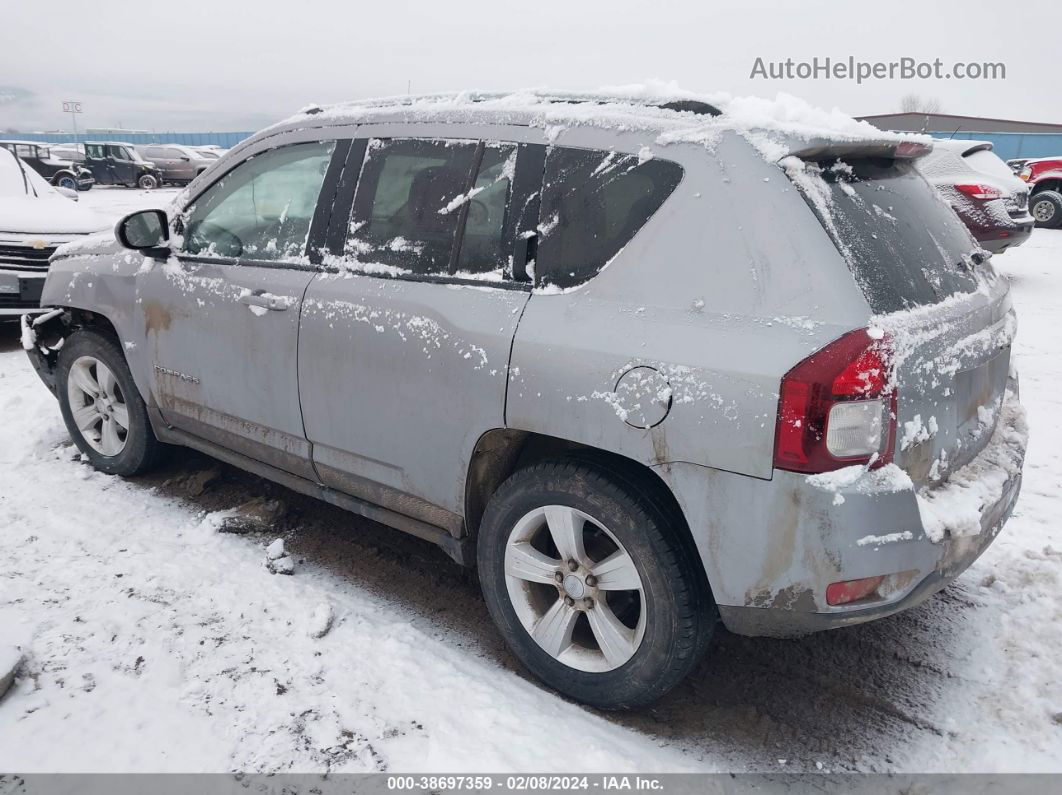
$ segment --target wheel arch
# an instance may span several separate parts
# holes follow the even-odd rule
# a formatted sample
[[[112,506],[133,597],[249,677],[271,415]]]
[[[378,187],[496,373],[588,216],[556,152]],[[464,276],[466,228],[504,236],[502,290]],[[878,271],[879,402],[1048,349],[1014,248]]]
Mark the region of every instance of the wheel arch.
[[[60,180],[65,177],[69,177],[77,181],[77,174],[67,169],[61,169],[53,174],[49,181],[51,185],[56,186],[58,185]]]
[[[1062,192],[1062,177],[1038,181],[1034,186],[1032,191],[1032,195],[1045,191],[1052,190],[1058,192]]]
[[[488,502],[501,484],[517,470],[546,459],[570,459],[605,469],[610,475],[652,501],[656,507],[672,519],[677,540],[687,548],[705,585],[711,590],[711,585],[685,513],[670,486],[652,467],[628,457],[570,440],[517,429],[497,428],[483,433],[478,440],[469,461],[465,484],[464,516],[466,532],[474,544]]]

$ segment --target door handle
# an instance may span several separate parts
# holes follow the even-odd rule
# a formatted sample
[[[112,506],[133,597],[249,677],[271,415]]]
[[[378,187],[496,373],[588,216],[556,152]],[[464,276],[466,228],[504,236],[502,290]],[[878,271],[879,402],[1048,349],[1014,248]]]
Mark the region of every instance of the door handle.
[[[260,308],[273,311],[282,311],[286,310],[291,306],[292,302],[290,298],[283,296],[277,296],[262,290],[251,291],[245,289],[239,296],[239,302],[250,307]]]

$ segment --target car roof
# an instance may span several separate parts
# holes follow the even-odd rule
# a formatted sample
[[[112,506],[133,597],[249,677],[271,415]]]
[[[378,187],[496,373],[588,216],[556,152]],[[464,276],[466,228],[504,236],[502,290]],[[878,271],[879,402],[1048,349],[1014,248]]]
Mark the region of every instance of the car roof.
[[[835,110],[825,111],[787,94],[772,99],[701,94],[682,90],[671,84],[650,84],[601,89],[591,92],[529,89],[511,92],[464,92],[366,99],[329,106],[309,105],[293,116],[259,132],[232,148],[238,152],[274,135],[339,126],[367,124],[418,124],[533,127],[542,129],[550,141],[563,130],[576,127],[639,134],[658,144],[688,143],[714,149],[723,133],[734,133],[743,138],[765,158],[776,161],[788,154],[801,156],[818,151],[828,152],[842,142],[852,150],[895,150],[899,143],[912,143],[925,147],[931,139],[925,135],[884,131]]]
[[[47,146],[55,145],[50,142],[24,140],[10,139],[0,140],[0,144],[15,144],[24,145]]]

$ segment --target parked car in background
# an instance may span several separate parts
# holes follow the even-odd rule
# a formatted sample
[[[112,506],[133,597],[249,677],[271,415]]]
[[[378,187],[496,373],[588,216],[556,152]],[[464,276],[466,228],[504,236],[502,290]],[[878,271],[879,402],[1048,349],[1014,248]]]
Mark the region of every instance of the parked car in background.
[[[997,536],[1018,497],[1026,436],[1009,357],[1015,322],[1009,287],[912,162],[928,147],[884,132],[852,138],[850,126],[808,140],[803,128],[771,127],[771,158],[749,141],[766,133],[703,102],[522,93],[342,105],[317,118],[313,109],[240,143],[173,209],[134,212],[116,225],[116,236],[56,253],[43,298],[57,312],[24,332],[27,350],[86,460],[103,472],[129,476],[151,467],[166,442],[190,447],[436,543],[458,561],[477,567],[488,610],[515,655],[549,686],[599,708],[627,708],[656,700],[696,667],[718,621],[741,635],[798,635],[879,618],[921,603],[963,572]]]
[[[48,261],[57,246],[108,227],[107,221],[58,192],[66,189],[53,187],[36,172],[5,148],[0,148],[0,319],[16,319],[19,315],[39,308],[41,293],[48,267]]]
[[[153,164],[143,159],[132,144],[121,142],[85,142],[85,165],[92,173],[98,185],[121,185],[146,189],[153,189],[162,185],[162,175],[160,170]]]
[[[204,145],[200,146],[195,146],[190,148],[198,150],[212,157],[217,158],[229,151],[227,148],[221,147],[218,145]]]
[[[140,156],[157,167],[161,173],[164,182],[176,184],[186,184],[202,173],[217,159],[193,148],[177,144],[144,144],[135,147]]]
[[[1022,161],[1017,176],[1031,187],[1030,212],[1037,225],[1047,228],[1062,228],[1062,156],[1054,157],[1030,159]]]
[[[930,153],[918,161],[918,168],[956,212],[981,246],[994,254],[1023,244],[1032,233],[1034,221],[1029,212],[1029,189],[992,150],[992,142],[936,139]]]
[[[90,171],[67,159],[60,158],[47,144],[28,141],[4,140],[0,142],[0,147],[9,151],[51,184],[72,190],[89,190],[95,181]]]

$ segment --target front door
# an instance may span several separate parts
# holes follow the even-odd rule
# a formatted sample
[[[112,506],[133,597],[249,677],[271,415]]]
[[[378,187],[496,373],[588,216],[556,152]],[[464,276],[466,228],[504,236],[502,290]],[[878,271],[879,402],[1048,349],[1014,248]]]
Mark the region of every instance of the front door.
[[[176,226],[177,256],[164,263],[157,262],[137,275],[138,307],[143,316],[144,339],[152,364],[152,390],[165,420],[180,429],[273,466],[312,479],[309,448],[302,426],[297,379],[297,345],[303,294],[315,271],[306,254],[314,215],[335,146],[335,141],[290,144],[256,153],[214,183],[188,206]]]
[[[97,184],[104,185],[110,185],[115,184],[113,170],[109,165],[106,153],[106,147],[102,144],[86,144],[84,165],[91,171]]]
[[[132,185],[136,184],[138,173],[138,165],[124,146],[107,145],[106,149],[107,153],[108,166],[112,170],[113,176],[112,184],[121,184]]]
[[[376,139],[354,143],[345,173],[361,174],[352,210],[341,181],[328,238],[334,270],[316,275],[306,292],[299,346],[300,391],[306,430],[320,479],[327,485],[416,518],[459,532],[468,461],[482,433],[505,425],[504,410],[512,340],[531,285],[514,277],[510,258],[523,223],[535,224],[537,210],[521,213],[540,186],[542,147],[441,140]]]

